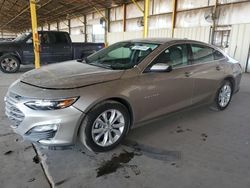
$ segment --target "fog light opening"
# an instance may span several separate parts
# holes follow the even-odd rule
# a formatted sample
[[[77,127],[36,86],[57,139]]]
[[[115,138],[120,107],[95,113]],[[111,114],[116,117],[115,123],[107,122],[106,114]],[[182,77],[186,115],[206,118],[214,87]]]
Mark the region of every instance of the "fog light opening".
[[[31,129],[31,132],[40,132],[53,131],[57,131],[58,125],[54,124],[49,124],[45,125],[40,125],[35,127]]]

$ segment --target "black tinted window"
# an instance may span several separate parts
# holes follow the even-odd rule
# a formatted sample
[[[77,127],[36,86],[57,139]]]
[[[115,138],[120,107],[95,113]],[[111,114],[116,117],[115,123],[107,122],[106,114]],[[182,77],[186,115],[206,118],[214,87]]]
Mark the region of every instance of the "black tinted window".
[[[185,44],[181,44],[179,45],[175,45],[168,48],[159,55],[156,59],[153,64],[160,63],[165,63],[174,67],[178,67],[188,65],[188,54],[187,45]]]
[[[209,47],[200,45],[192,44],[191,47],[193,55],[193,64],[201,63],[205,63],[211,61],[215,60],[214,59],[214,54],[213,56],[214,49]]]
[[[214,59],[217,60],[224,59],[225,57],[222,53],[216,50],[214,50]]]
[[[50,42],[50,41],[48,33],[40,33],[39,36],[41,44],[49,44]]]
[[[51,33],[50,36],[51,39],[51,43],[58,44],[65,44],[69,43],[69,41],[66,33]]]

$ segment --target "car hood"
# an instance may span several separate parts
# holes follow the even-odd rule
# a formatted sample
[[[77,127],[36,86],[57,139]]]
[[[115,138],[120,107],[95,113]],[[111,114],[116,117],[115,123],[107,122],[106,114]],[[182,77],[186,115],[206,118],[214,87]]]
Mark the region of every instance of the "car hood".
[[[15,47],[19,45],[19,43],[12,41],[1,41],[0,44],[0,48],[4,48],[3,47],[5,48],[8,47]]]
[[[78,88],[90,85],[119,79],[124,71],[120,70],[111,70],[94,66],[79,62],[75,61],[70,61],[61,63],[45,66],[39,69],[29,71],[21,76],[20,81],[27,84],[38,87],[48,89],[71,89]]]

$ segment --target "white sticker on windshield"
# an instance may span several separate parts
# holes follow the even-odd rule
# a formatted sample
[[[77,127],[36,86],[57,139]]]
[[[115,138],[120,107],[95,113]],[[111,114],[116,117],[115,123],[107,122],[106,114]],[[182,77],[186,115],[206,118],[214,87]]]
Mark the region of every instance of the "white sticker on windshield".
[[[142,51],[146,51],[151,47],[145,46],[136,46],[132,47],[132,50],[138,50]]]

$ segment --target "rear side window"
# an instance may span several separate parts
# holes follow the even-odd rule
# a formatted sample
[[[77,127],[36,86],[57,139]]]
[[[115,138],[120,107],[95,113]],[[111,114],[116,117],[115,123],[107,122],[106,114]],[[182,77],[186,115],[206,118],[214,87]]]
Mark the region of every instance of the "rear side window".
[[[191,47],[193,56],[192,61],[193,59],[193,64],[204,63],[211,61],[215,60],[214,59],[214,49],[209,47],[200,45],[192,44]]]
[[[204,63],[216,60],[224,59],[225,57],[222,53],[217,50],[214,49],[210,47],[201,45],[191,44],[191,46],[193,57],[192,62],[193,60],[193,64]]]
[[[56,33],[50,33],[50,35],[51,43],[56,44],[68,44],[69,42],[69,41],[68,37],[66,33],[54,32]]]

